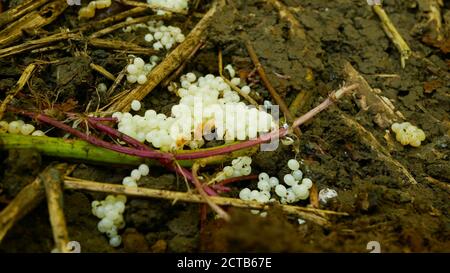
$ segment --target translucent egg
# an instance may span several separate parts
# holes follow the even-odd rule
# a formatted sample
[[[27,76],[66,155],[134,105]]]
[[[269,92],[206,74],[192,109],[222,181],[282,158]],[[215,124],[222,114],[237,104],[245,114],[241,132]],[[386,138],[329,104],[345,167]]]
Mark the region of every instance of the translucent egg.
[[[140,164],[142,165],[139,165],[138,169],[142,176],[147,176],[149,173],[149,169],[148,165],[144,164]]]
[[[263,180],[259,181],[257,185],[258,189],[260,189],[262,191],[269,191],[270,189],[271,188],[268,180]]]
[[[299,162],[295,159],[290,159],[287,164],[289,169],[292,169],[290,170],[294,171],[298,170],[300,166]]]
[[[284,181],[288,186],[292,186],[296,184],[297,182],[293,176],[294,175],[288,174],[287,173],[284,177]]]
[[[26,124],[22,126],[21,125],[20,132],[23,135],[30,135],[35,129],[36,128],[32,125],[30,124]]]
[[[285,197],[287,192],[286,187],[283,185],[279,184],[277,185],[276,185],[275,189],[275,193],[280,197]]]
[[[129,64],[127,67],[127,71],[129,74],[133,74],[131,75],[137,74],[138,70],[139,71],[137,66],[134,64]]]
[[[270,179],[268,174],[264,172],[263,172],[261,173],[260,173],[258,177],[260,181],[269,181],[269,179]]]
[[[243,200],[247,200],[245,201],[252,199],[250,198],[251,194],[251,190],[249,188],[245,188],[241,190],[239,194],[239,198]]]
[[[312,180],[308,178],[304,178],[303,180],[302,178],[302,185],[303,185],[308,189],[310,189],[311,188],[313,184]]]
[[[115,237],[111,237],[109,243],[110,245],[114,247],[118,247],[121,244],[122,240],[120,236],[113,236]]]
[[[137,78],[137,83],[143,85],[141,84],[145,84],[147,81],[147,76],[144,74],[140,74]]]
[[[241,89],[241,91],[245,94],[249,94],[251,90],[250,91],[250,87],[246,86],[243,86]]]
[[[21,129],[21,125],[20,122],[16,121],[13,121],[9,123],[8,132],[12,134],[19,134]]]
[[[139,111],[141,108],[141,103],[137,100],[133,100],[131,104],[131,109],[134,111]]]
[[[279,183],[279,182],[278,178],[274,177],[271,177],[269,180],[269,184],[272,188],[277,186]]]
[[[296,181],[300,181],[302,179],[303,175],[302,171],[300,170],[296,170],[292,172],[292,176],[294,177]]]

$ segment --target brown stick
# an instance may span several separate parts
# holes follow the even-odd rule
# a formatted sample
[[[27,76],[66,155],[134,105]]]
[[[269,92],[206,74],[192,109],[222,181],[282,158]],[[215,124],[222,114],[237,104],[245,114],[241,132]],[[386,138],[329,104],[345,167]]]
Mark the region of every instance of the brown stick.
[[[306,39],[306,35],[304,30],[298,21],[295,17],[284,4],[277,0],[269,0],[269,1],[279,12],[281,19],[285,19],[289,22],[291,26],[289,30],[292,35],[297,36],[302,39]]]
[[[268,79],[264,69],[258,58],[252,45],[248,37],[244,34],[244,42],[250,57],[252,60],[255,66],[261,79],[268,90],[271,96],[275,101],[275,103],[279,105],[280,109],[285,116],[288,122],[291,123],[294,121],[294,117],[289,110],[289,109],[283,98],[277,92]],[[295,128],[294,131],[299,137],[301,134],[300,128]]]
[[[100,29],[107,25],[115,22],[120,21],[132,16],[143,13],[148,9],[145,8],[137,7],[132,9],[131,9],[106,18],[98,21],[91,21],[80,26],[76,31],[85,31],[91,29]]]
[[[145,16],[143,17],[135,18],[131,20],[118,23],[109,27],[107,27],[98,31],[94,33],[89,36],[91,38],[97,38],[103,36],[116,30],[119,29],[123,28],[127,26],[136,24],[150,21],[151,20],[156,20],[166,18],[163,16]]]
[[[303,108],[309,101],[309,100],[311,97],[312,92],[308,92],[305,90],[301,90],[294,99],[289,106],[289,110],[293,116],[297,116],[299,111],[303,109]]]
[[[207,204],[223,219],[227,221],[231,220],[230,219],[230,216],[226,212],[210,199],[210,197],[206,193],[203,188],[203,186],[199,180],[198,175],[198,169],[200,168],[200,164],[199,161],[195,161],[192,167],[192,172],[193,182],[197,190]]]
[[[7,106],[13,99],[22,89],[28,81],[36,67],[36,65],[32,63],[28,65],[22,74],[15,86],[11,90],[9,95],[5,98],[0,106],[0,120],[2,120],[5,111]]]
[[[400,54],[401,65],[404,69],[406,60],[410,57],[412,51],[406,42],[396,28],[385,11],[384,10],[381,5],[373,5],[373,9],[380,19],[381,20],[383,29],[388,37],[389,37],[396,47]]]
[[[118,40],[105,39],[95,38],[89,38],[88,40],[89,44],[96,47],[103,48],[113,49],[130,52],[137,54],[153,55],[157,52],[152,48],[150,48],[142,47],[134,43]]]
[[[117,77],[115,78],[113,83],[109,89],[108,89],[107,93],[108,97],[111,96],[117,87],[121,82],[125,76],[127,72],[127,66],[125,66],[119,73]]]
[[[169,8],[156,4],[149,4],[137,1],[127,0],[117,0],[123,4],[131,6],[139,7],[144,8],[156,10],[161,10],[175,13],[184,14],[184,15],[188,13],[186,12],[188,11],[182,10],[177,9]]]
[[[10,203],[0,213],[0,244],[4,237],[9,230],[12,226],[26,215],[38,205],[44,198],[44,190],[42,186],[42,180],[38,177],[31,183],[24,187]]]
[[[20,4],[12,8],[11,8],[4,12],[0,13],[0,27],[1,27],[7,24],[38,8],[49,1],[50,0],[27,0]]]
[[[42,176],[48,174],[53,167],[47,167],[33,182],[24,187],[10,203],[0,213],[0,244],[6,234],[12,226],[26,215],[31,211],[44,199],[45,195],[45,191],[43,185]]]
[[[92,63],[91,62],[90,67],[98,72],[107,78],[113,81],[115,81],[116,77],[111,73],[108,71],[103,67],[94,63]]]
[[[341,88],[336,91],[331,93],[328,98],[305,114],[296,119],[291,127],[295,127],[299,126],[309,120],[316,115],[327,108],[348,93],[360,87],[359,86],[358,84],[351,84],[353,85],[346,86]]]
[[[341,112],[340,116],[346,125],[355,130],[360,137],[361,141],[368,146],[371,150],[377,154],[379,160],[393,165],[390,167],[392,171],[396,172],[405,177],[410,184],[417,184],[417,182],[412,175],[405,166],[391,156],[387,150],[378,141],[373,135],[372,133],[367,130],[360,124],[357,121]]]
[[[64,175],[65,169],[67,168],[67,164],[59,164],[54,167],[50,167],[49,171],[44,173],[40,175],[40,179],[43,181],[46,193],[48,209],[53,233],[53,237],[55,242],[56,249],[58,253],[66,253],[70,251],[67,248],[69,242],[69,238],[65,219],[63,209],[63,198],[62,187],[61,187]]]
[[[59,33],[46,37],[34,40],[27,41],[18,45],[6,48],[0,49],[0,58],[6,57],[24,52],[28,50],[39,48],[55,42],[71,39],[76,39],[81,40],[81,35],[74,33],[68,32],[66,33]]]
[[[170,200],[174,200],[197,203],[206,203],[205,199],[200,195],[186,192],[179,192],[136,187],[127,187],[125,186],[78,179],[67,176],[64,182],[65,189],[80,190],[84,190],[109,193],[114,194],[122,194],[130,196],[165,199]],[[311,221],[319,225],[327,227],[331,225],[325,217],[327,215],[347,216],[347,213],[324,210],[288,205],[281,205],[282,210],[286,213]],[[240,199],[234,198],[215,196],[208,196],[215,204],[223,206],[230,206],[242,208],[265,210],[270,209],[270,204],[264,204],[254,201],[245,201]]]
[[[202,40],[201,40],[191,53],[184,61],[181,66],[177,68],[175,72],[174,72],[161,83],[161,85],[165,87],[169,86],[169,84],[177,79],[181,74],[187,65],[189,61],[193,58],[200,48],[204,45],[204,41]]]
[[[159,64],[150,72],[147,83],[139,86],[132,90],[126,97],[114,104],[108,109],[108,112],[127,111],[130,109],[130,105],[133,100],[142,100],[147,95],[164,79],[180,66],[196,47],[203,37],[204,32],[209,24],[212,17],[218,8],[218,4],[216,0],[210,9],[203,17],[196,26],[189,34],[186,38],[184,42],[179,45]]]
[[[242,97],[247,100],[247,101],[258,109],[259,108],[259,104],[251,97],[243,92],[242,91],[239,87],[235,85],[223,75],[223,65],[222,50],[219,49],[218,56],[218,64],[219,74],[224,81],[236,92]]]
[[[346,74],[346,81],[353,83],[357,83],[359,86],[359,90],[357,95],[360,96],[366,105],[363,105],[359,102],[357,102],[359,108],[364,110],[368,110],[374,117],[374,122],[382,128],[386,128],[390,126],[393,122],[404,119],[403,115],[398,111],[394,111],[395,109],[392,104],[388,104],[387,101],[377,94],[375,92],[364,78],[349,62],[345,62],[344,67],[344,71]]]
[[[50,3],[45,6],[40,10],[31,12],[19,19],[19,20],[8,26],[0,32],[0,47],[3,47],[17,40],[22,37],[24,29],[37,29],[46,25],[54,21],[68,6],[66,1],[55,1]]]

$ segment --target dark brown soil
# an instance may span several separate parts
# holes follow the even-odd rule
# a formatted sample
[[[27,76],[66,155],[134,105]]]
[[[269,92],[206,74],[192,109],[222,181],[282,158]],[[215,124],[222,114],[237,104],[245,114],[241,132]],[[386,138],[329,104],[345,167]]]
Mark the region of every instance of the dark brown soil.
[[[187,252],[206,251],[247,252],[367,252],[368,241],[380,241],[382,252],[450,252],[450,123],[449,54],[444,50],[426,42],[432,30],[425,28],[419,34],[417,29],[423,18],[422,1],[384,0],[384,8],[413,51],[423,57],[414,56],[407,60],[405,69],[401,67],[399,53],[384,32],[377,17],[364,1],[284,0],[306,31],[305,40],[289,34],[289,25],[267,1],[249,0],[234,0],[218,13],[209,27],[207,43],[187,65],[186,71],[196,71],[203,74],[218,73],[217,54],[219,48],[223,50],[225,64],[232,63],[243,75],[254,69],[242,40],[242,30],[248,34],[272,84],[289,104],[301,90],[308,93],[307,100],[295,115],[301,115],[322,101],[328,93],[342,85],[345,78],[342,65],[347,60],[363,75],[372,88],[378,88],[403,114],[407,120],[423,129],[428,136],[422,146],[416,148],[385,140],[386,131],[377,126],[368,112],[360,110],[352,99],[348,98],[324,112],[302,127],[303,136],[295,149],[280,147],[276,152],[261,152],[253,157],[253,173],[264,171],[280,177],[286,173],[286,161],[296,155],[303,160],[302,168],[320,189],[328,187],[338,191],[338,198],[320,208],[350,213],[348,217],[332,217],[332,228],[326,229],[309,222],[299,226],[297,219],[286,217],[277,207],[270,211],[267,218],[256,216],[245,210],[231,209],[232,221],[227,224],[209,217],[207,222],[200,222],[200,205],[149,199],[129,198],[125,215],[127,227],[123,232],[123,245],[117,249],[110,247],[105,236],[96,230],[97,220],[91,213],[90,202],[106,195],[81,192],[65,192],[64,207],[71,240],[80,241],[83,252]],[[0,59],[0,99],[14,85],[26,65],[36,59],[44,61],[29,83],[29,93],[20,93],[22,106],[47,110],[52,103],[57,110],[76,111],[94,110],[98,104],[103,105],[110,99],[106,94],[99,94],[94,90],[99,82],[111,83],[88,66],[91,60],[117,75],[126,64],[126,54],[87,47],[83,43],[73,42],[66,49],[35,54],[26,54]],[[15,226],[0,245],[0,252],[48,252],[54,247],[46,206],[44,202]],[[41,157],[36,151],[10,151],[0,153],[0,200],[11,200],[23,186],[31,182],[39,171],[54,159]],[[389,150],[392,156],[406,167],[418,183],[412,186],[388,163],[379,159],[374,151],[362,141],[360,135],[340,118],[339,111],[351,116],[372,133],[379,142]],[[130,170],[80,164],[73,176],[118,184]],[[162,169],[153,169],[150,177],[139,181],[141,187],[186,191],[184,180]],[[158,87],[144,101],[144,107],[167,113],[177,98]],[[61,27],[76,27],[76,8],[69,7],[65,16],[45,28],[49,31],[56,31]],[[186,25],[184,17],[175,19],[174,24],[181,26],[185,33],[195,25],[198,17],[188,16]],[[446,2],[441,10],[445,29],[450,30],[450,3]],[[252,88],[267,100],[271,96],[256,76]],[[130,40],[137,39],[118,31],[110,36]],[[207,11],[210,1],[202,1],[198,12]],[[234,185],[238,188],[252,182],[241,182]],[[118,90],[130,88],[125,83]],[[62,136],[55,129],[52,134]],[[14,119],[10,113],[6,118]],[[382,77],[387,74],[396,76]]]

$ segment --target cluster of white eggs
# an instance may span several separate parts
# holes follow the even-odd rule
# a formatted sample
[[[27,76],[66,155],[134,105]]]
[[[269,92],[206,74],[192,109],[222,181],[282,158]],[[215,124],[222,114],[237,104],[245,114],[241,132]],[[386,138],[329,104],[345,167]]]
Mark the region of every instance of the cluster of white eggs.
[[[111,246],[116,247],[120,245],[122,240],[120,235],[118,234],[118,230],[125,227],[125,222],[123,217],[124,209],[125,211],[126,196],[122,195],[108,195],[104,200],[100,201],[96,200],[91,203],[92,213],[101,220],[98,222],[97,227],[100,232],[106,234],[109,238],[109,242]]]
[[[171,49],[176,43],[181,43],[186,39],[180,28],[172,26],[166,26],[163,21],[155,21],[153,20],[146,23],[139,23],[128,26],[123,28],[123,32],[130,32],[142,28],[146,28],[149,32],[144,37],[145,42],[152,43],[152,48],[158,51],[164,48],[167,50]],[[128,17],[125,21],[129,21],[133,19],[132,17]]]
[[[153,48],[156,50],[160,50],[164,48],[168,50],[172,48],[174,44],[178,43],[182,43],[185,39],[185,37],[180,28],[172,26],[165,26],[163,21],[148,21],[148,30],[151,32],[144,36],[144,40],[149,43],[153,42]]]
[[[404,122],[402,123],[396,123],[392,124],[391,128],[396,134],[396,140],[400,142],[403,145],[408,145],[408,144],[414,147],[418,147],[420,146],[422,141],[424,141],[426,137],[424,131],[415,126],[408,122]]]
[[[142,58],[138,57],[134,58],[133,63],[128,65],[127,66],[127,80],[129,83],[133,83],[144,84],[147,82],[147,76],[150,71],[156,66],[158,60],[158,56],[152,56],[149,63],[145,63],[145,62]]]
[[[246,156],[242,156],[237,158],[233,160],[231,166],[225,166],[222,171],[217,174],[214,180],[217,181],[221,181],[225,179],[236,177],[245,176],[250,174],[252,169],[251,168],[252,159],[250,157]]]
[[[183,10],[187,10],[188,6],[188,0],[147,0],[147,3],[150,4],[154,4],[162,7],[169,8],[182,11]],[[165,12],[161,10],[160,9],[157,13],[158,15],[165,14]]]
[[[258,133],[264,133],[269,131],[275,127],[272,116],[266,112],[247,106],[244,102],[240,102],[240,98],[237,92],[233,91],[229,85],[224,81],[222,77],[209,74],[196,80],[196,76],[192,72],[181,76],[181,87],[177,91],[178,96],[181,98],[180,105],[172,107],[172,115],[181,117],[191,114],[201,113],[202,119],[198,121],[204,126],[213,125],[217,139],[234,140],[244,140],[248,138],[256,138]],[[194,120],[199,117],[194,116]]]
[[[308,178],[303,178],[303,172],[299,169],[300,165],[296,159],[290,159],[287,164],[289,169],[291,170],[291,173],[284,176],[284,182],[288,187],[280,183],[277,177],[271,177],[265,172],[259,174],[259,180],[257,186],[259,190],[251,190],[247,188],[242,189],[239,194],[240,199],[245,200],[251,200],[263,203],[276,200],[271,197],[271,191],[274,190],[275,194],[279,197],[282,204],[298,202],[300,200],[306,200],[309,196],[309,190],[312,186],[312,181]]]
[[[133,187],[137,187],[137,181],[143,177],[148,175],[149,173],[149,169],[148,165],[144,164],[141,164],[137,169],[133,169],[130,174],[130,176],[125,177],[122,182],[122,183],[124,186]]]
[[[206,140],[218,139],[227,141],[242,140],[254,138],[259,134],[268,132],[276,126],[271,115],[264,111],[250,107],[240,101],[239,95],[220,77],[216,77],[211,74],[197,78],[194,73],[188,73],[181,77],[181,87],[176,92],[181,98],[179,104],[173,106],[169,117],[161,113],[157,114],[154,110],[147,110],[143,116],[117,112],[112,115],[118,120],[118,130],[142,142],[146,141],[155,147],[165,151],[181,149],[187,144],[192,150],[200,147],[205,143],[204,136]],[[132,102],[132,110],[139,110],[141,105],[137,102]]]
[[[125,210],[126,196],[122,195],[108,195],[105,200],[101,201],[96,200],[91,203],[92,209],[92,213],[96,216],[101,219],[98,224],[97,227],[100,232],[106,234],[109,238],[109,242],[111,246],[116,247],[120,245],[122,240],[120,235],[118,235],[118,230],[125,227],[125,222],[123,216]],[[149,167],[145,164],[141,164],[138,168],[132,170],[130,176],[125,177],[122,181],[122,185],[129,187],[137,187],[137,181],[143,176],[147,176],[149,173]]]
[[[103,9],[108,7],[111,6],[111,0],[97,0],[95,1],[91,1],[86,7],[82,7],[78,12],[79,18],[91,18],[95,16],[95,13],[96,9]]]
[[[20,134],[24,135],[41,136],[45,136],[45,133],[40,130],[35,130],[35,127],[31,124],[27,124],[22,120],[16,120],[9,123],[6,121],[0,121],[0,133]]]

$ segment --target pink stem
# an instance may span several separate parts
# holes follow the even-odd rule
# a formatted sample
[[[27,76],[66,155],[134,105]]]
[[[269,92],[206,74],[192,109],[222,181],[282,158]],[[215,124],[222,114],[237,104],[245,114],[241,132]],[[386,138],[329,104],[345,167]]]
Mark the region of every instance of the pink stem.
[[[283,137],[289,133],[292,129],[297,127],[303,124],[327,108],[334,103],[345,94],[359,87],[356,83],[352,85],[343,87],[340,89],[331,93],[326,100],[325,100],[320,104],[303,115],[294,120],[292,126],[289,130],[286,128],[281,128],[277,131],[273,131],[270,133],[266,134],[254,139],[223,147],[204,151],[198,151],[176,154],[174,155],[176,159],[181,160],[190,160],[224,154],[243,149],[258,145],[269,141],[273,138],[279,138]]]
[[[216,185],[211,186],[211,188],[218,191],[219,192],[227,192],[231,191],[231,188],[227,187],[224,186],[220,184],[216,184]]]
[[[203,151],[185,152],[187,153],[174,154],[175,158],[179,160],[190,160],[209,157],[219,155],[225,154],[251,147],[267,142],[274,138],[279,138],[285,136],[289,131],[285,128],[280,128],[280,129],[267,134],[261,136],[255,139],[249,140],[242,142],[215,149],[210,149]]]
[[[113,137],[118,138],[138,149],[141,150],[151,150],[148,146],[129,136],[123,133],[119,132],[119,131],[101,123],[94,120],[91,119],[93,118],[88,118],[88,121],[90,125],[103,132]]]
[[[88,118],[88,122],[94,127],[102,131],[111,136],[116,137],[137,148],[141,150],[147,150],[151,151],[150,147],[127,135],[122,133],[115,129],[95,121],[92,121],[91,118]],[[172,161],[160,159],[159,162],[167,168],[177,173],[182,176],[186,177],[186,179],[193,183],[192,173],[186,169],[181,167],[175,167]],[[207,194],[213,196],[219,195],[211,188],[205,185],[204,189]]]
[[[113,150],[118,152],[141,157],[157,159],[161,159],[172,160],[174,159],[172,154],[159,152],[160,151],[138,150],[133,148],[125,147],[107,142],[99,139],[94,136],[88,135],[81,132],[71,127],[48,116],[25,111],[21,110],[17,110],[17,112],[35,119],[61,129],[71,134],[92,144],[98,146],[108,149]]]
[[[93,121],[100,122],[113,122],[117,123],[119,121],[115,118],[111,117],[88,117],[88,119]]]
[[[162,164],[167,168],[170,170],[175,172],[182,176],[186,177],[187,181],[188,180],[195,185],[194,178],[191,172],[188,170],[180,166],[179,167],[175,166],[169,162],[162,160],[160,160],[161,164]],[[217,192],[212,188],[206,185],[203,185],[203,188],[206,193],[211,196],[218,196]]]
[[[229,178],[221,181],[215,185],[226,185],[232,183],[248,180],[253,180],[258,178],[258,175],[249,175],[245,176],[242,176]]]

